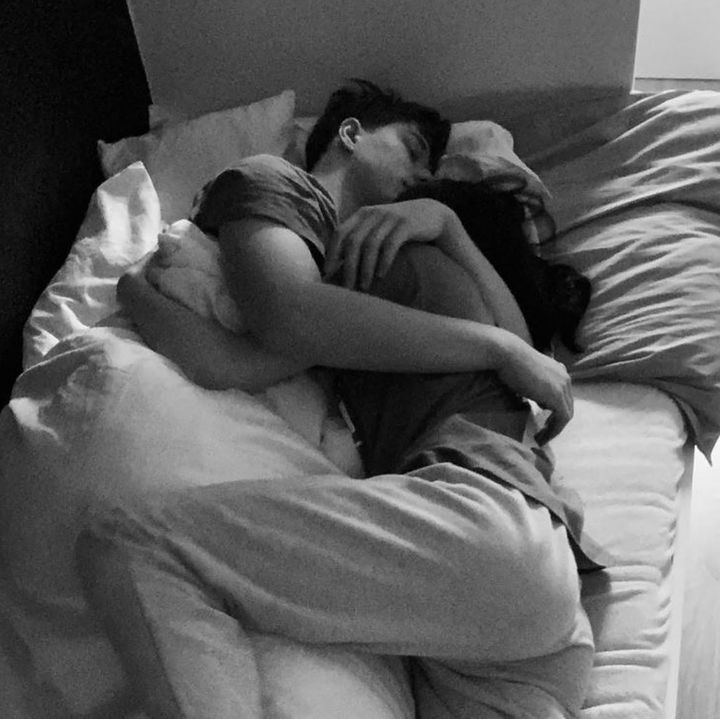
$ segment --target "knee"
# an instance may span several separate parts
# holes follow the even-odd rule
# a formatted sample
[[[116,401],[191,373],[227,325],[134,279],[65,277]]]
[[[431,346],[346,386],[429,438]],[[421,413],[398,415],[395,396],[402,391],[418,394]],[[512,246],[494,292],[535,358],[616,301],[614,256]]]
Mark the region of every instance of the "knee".
[[[145,492],[128,492],[122,494],[95,496],[85,507],[80,518],[80,527],[75,546],[76,557],[79,569],[89,566],[100,557],[128,542],[150,544],[157,535],[159,497]]]
[[[521,565],[520,574],[522,584],[519,611],[526,638],[532,642],[539,653],[548,653],[556,650],[573,630],[577,621],[580,604],[580,585],[574,558],[563,528],[557,528],[550,541],[525,546],[522,558],[518,558]]]

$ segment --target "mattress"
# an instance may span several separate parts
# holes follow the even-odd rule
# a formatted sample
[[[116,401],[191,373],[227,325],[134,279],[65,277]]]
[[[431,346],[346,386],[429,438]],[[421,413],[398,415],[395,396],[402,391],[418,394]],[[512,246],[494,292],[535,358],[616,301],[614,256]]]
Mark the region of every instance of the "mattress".
[[[720,444],[712,454],[713,465],[708,464],[701,456],[696,455],[693,477],[692,498],[689,515],[690,524],[686,538],[685,591],[683,607],[679,686],[677,706],[678,718],[711,719],[720,716],[720,597],[720,524],[717,519],[720,515]]]
[[[567,483],[580,493],[586,506],[586,530],[614,554],[618,562],[603,574],[586,576],[583,581],[583,598],[595,633],[597,655],[583,717],[596,719],[673,717],[680,645],[682,552],[678,553],[678,534],[688,515],[688,491],[692,457],[681,415],[672,401],[663,393],[648,386],[626,383],[575,383],[576,411],[572,422],[552,444],[559,468]]]

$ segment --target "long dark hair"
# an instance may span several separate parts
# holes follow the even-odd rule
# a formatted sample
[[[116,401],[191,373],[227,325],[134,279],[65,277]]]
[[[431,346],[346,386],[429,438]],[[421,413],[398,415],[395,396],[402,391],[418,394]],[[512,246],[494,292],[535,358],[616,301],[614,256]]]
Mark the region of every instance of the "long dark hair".
[[[472,182],[444,179],[438,179],[409,188],[397,200],[429,198],[442,202],[455,211],[469,236],[504,280],[517,302],[526,320],[534,346],[543,351],[550,349],[553,338],[557,336],[573,352],[582,351],[575,338],[579,323],[589,304],[591,293],[591,285],[589,280],[567,264],[551,264],[537,255],[526,234],[526,206],[518,196],[522,188],[496,184],[491,180]]]

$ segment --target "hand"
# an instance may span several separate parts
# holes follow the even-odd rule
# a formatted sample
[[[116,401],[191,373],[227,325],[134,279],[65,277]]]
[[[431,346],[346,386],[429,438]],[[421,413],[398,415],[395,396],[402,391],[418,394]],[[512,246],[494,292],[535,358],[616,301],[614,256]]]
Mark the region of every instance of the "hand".
[[[539,444],[544,444],[560,433],[573,416],[573,400],[570,377],[565,366],[552,358],[537,351],[525,342],[513,336],[496,371],[501,379],[512,389],[519,394],[535,401],[541,408],[550,410],[551,414],[543,428],[534,437]]]
[[[156,253],[155,250],[149,252],[137,261],[128,267],[118,281],[116,292],[119,303],[125,307],[131,304],[130,299],[141,289],[149,288],[150,284],[147,277],[148,268]]]
[[[344,287],[351,288],[368,289],[375,277],[383,277],[390,267],[402,245],[410,241],[421,242],[434,241],[443,235],[453,214],[445,204],[428,198],[407,201],[361,208],[341,224],[327,248],[324,270],[324,277],[332,277],[342,266]]]

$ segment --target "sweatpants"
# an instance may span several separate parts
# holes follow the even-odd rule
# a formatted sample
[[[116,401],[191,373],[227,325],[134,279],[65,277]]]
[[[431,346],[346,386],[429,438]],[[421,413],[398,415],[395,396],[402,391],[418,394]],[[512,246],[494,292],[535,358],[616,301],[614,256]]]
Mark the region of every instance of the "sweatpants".
[[[132,680],[146,697],[148,713],[155,719],[257,719],[261,716],[257,669],[247,631],[268,633],[303,642],[408,657],[418,719],[557,719],[578,716],[593,660],[592,633],[580,602],[579,579],[565,529],[546,508],[513,488],[447,462],[400,475],[388,474],[360,481],[337,475],[241,481],[139,495],[90,507],[77,547],[78,566],[89,602],[96,608]]]

